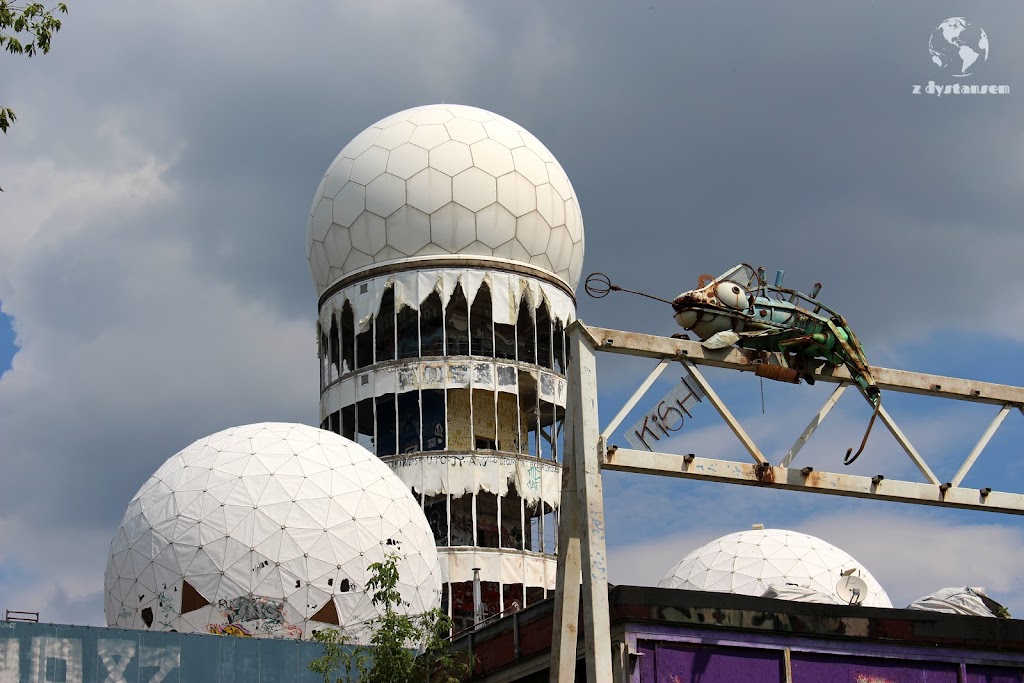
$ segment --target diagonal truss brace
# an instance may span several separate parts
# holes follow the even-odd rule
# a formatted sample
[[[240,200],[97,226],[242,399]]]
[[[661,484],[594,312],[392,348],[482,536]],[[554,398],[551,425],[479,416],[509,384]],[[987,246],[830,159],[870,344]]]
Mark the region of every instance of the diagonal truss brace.
[[[836,404],[841,396],[851,384],[844,382],[838,385],[831,395],[825,402],[822,407],[811,421],[780,463],[780,467],[789,467],[796,456],[813,434]]]
[[[744,371],[753,371],[758,363],[764,362],[763,354],[736,348],[708,350],[697,342],[581,325],[597,350],[659,359],[659,369],[668,360],[678,360],[691,372],[727,424],[762,469],[768,464],[760,450],[710,386],[695,365],[706,365]],[[872,367],[877,383],[882,390],[999,405],[1000,411],[951,482],[942,484],[946,489],[960,484],[1000,425],[1011,407],[1018,407],[1024,414],[1024,388],[878,367]],[[844,367],[825,367],[813,373],[816,380],[835,383],[837,387],[783,458],[779,466],[788,467],[829,413],[850,384],[851,378]],[[940,480],[887,410],[883,407],[878,411],[880,419],[929,484],[940,485]],[[607,438],[618,424],[640,399],[642,392],[638,391],[616,419],[604,432],[603,437]],[[784,364],[784,359],[776,353],[768,361]]]

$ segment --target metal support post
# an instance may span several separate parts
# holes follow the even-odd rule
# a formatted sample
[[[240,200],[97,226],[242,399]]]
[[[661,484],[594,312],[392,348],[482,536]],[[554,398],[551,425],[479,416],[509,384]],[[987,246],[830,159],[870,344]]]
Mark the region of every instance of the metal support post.
[[[575,485],[575,500],[571,502],[572,511],[567,510],[565,499],[561,503],[563,518],[568,514],[577,517],[571,528],[561,530],[578,537],[578,561],[572,557],[574,543],[563,536],[568,556],[559,558],[556,588],[556,617],[559,630],[555,636],[552,653],[551,681],[559,683],[574,682],[577,613],[569,584],[575,580],[575,567],[579,566],[582,577],[583,613],[587,683],[606,683],[612,680],[610,625],[601,466],[603,457],[598,421],[595,344],[581,323],[575,322],[568,329],[571,357],[569,371],[570,382],[566,421],[571,431],[571,446],[567,450],[564,466],[570,471],[565,488]],[[578,603],[578,588],[575,592]]]

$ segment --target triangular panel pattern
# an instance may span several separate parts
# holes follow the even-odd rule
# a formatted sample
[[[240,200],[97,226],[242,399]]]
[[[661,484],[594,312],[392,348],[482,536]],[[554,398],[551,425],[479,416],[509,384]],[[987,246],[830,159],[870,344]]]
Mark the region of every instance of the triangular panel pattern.
[[[334,433],[299,424],[265,423],[232,428],[197,441],[166,461],[131,500],[113,540],[105,576],[105,613],[110,627],[251,636],[304,638],[327,623],[357,639],[367,637],[365,623],[379,614],[366,593],[367,567],[392,552],[399,554],[399,588],[412,614],[439,606],[441,581],[433,535],[425,516],[405,484],[382,462],[364,448]]]
[[[891,602],[881,586],[862,564],[840,549],[818,538],[789,530],[769,529],[754,529],[723,536],[691,552],[676,564],[659,583],[660,587],[694,590],[725,592],[762,597],[770,587],[794,585],[835,597],[837,602],[845,602],[836,591],[843,572],[856,574],[866,582],[869,592],[861,605],[877,607],[892,607]],[[777,591],[783,593],[778,597],[799,596],[799,591]]]

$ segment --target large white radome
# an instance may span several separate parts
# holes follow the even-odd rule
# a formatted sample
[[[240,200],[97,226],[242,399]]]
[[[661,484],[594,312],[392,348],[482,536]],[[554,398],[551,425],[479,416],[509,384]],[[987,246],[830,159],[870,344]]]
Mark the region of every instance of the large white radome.
[[[530,264],[552,273],[575,290],[582,270],[584,240],[582,219],[576,195],[564,170],[547,148],[525,129],[509,120],[482,109],[458,105],[429,105],[399,112],[367,128],[341,150],[320,183],[311,206],[306,248],[318,296],[333,283],[368,266],[411,257],[456,255],[498,258]]]
[[[869,593],[861,604],[865,606],[892,607],[887,594],[864,566],[844,551],[818,538],[793,531],[773,529],[755,529],[727,535],[713,541],[688,554],[673,567],[659,583],[660,587],[707,591],[715,591],[761,596],[771,586],[782,586],[789,583],[807,587],[835,598],[837,602],[843,602],[836,590],[843,571],[857,570],[856,574],[866,582]]]
[[[412,612],[421,612],[439,605],[441,583],[433,535],[417,500],[391,470],[364,448],[336,434],[299,424],[266,423],[231,428],[203,438],[168,459],[132,498],[111,546],[105,577],[105,609],[108,626],[124,628],[301,638],[326,625],[340,627],[357,638],[366,637],[361,625],[378,614],[366,590],[369,564],[392,552],[399,555],[400,589]]]

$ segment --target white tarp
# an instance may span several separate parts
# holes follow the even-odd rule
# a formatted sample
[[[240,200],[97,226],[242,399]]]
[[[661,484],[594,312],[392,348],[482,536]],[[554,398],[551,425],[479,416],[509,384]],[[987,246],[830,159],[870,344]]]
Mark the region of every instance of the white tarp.
[[[842,604],[835,596],[824,593],[809,587],[792,584],[773,584],[763,593],[761,597],[802,602],[832,604]]]
[[[1009,614],[1004,607],[990,598],[982,587],[948,587],[920,598],[908,605],[907,609],[911,609],[965,615],[1009,618]]]

